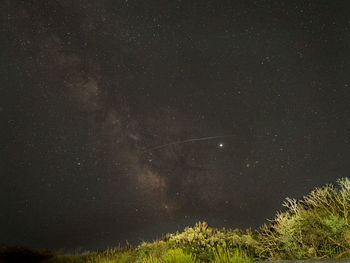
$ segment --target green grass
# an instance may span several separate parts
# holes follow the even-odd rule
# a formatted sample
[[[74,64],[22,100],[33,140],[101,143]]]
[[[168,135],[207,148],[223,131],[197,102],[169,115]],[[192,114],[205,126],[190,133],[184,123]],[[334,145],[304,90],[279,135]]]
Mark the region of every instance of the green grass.
[[[218,229],[210,227],[204,222],[199,222],[195,226],[185,228],[184,232],[169,234],[160,240],[152,242],[145,242],[135,247],[130,246],[85,254],[75,254],[67,255],[56,252],[0,247],[0,261],[10,258],[33,258],[44,263],[176,263],[231,263],[286,259],[313,259],[350,257],[350,180],[346,178],[337,179],[338,189],[330,184],[314,190],[300,200],[287,198],[284,203],[285,210],[277,213],[274,219],[254,231],[250,229],[244,230]]]
[[[97,254],[99,255],[89,257],[87,263],[127,263],[129,260],[131,256],[129,252],[121,252],[119,253],[115,251],[110,251],[106,254]]]
[[[195,263],[196,261],[195,256],[188,254],[184,253],[182,249],[176,248],[178,249],[169,249],[163,256],[158,258],[153,256],[150,256],[146,258],[141,262],[143,263]]]
[[[250,256],[249,255],[247,251],[242,249],[238,248],[232,251],[230,251],[226,248],[218,247],[214,252],[214,259],[210,262],[213,263],[237,263],[250,262],[254,261],[254,258]]]
[[[134,262],[131,257],[132,257],[131,250],[123,251],[119,248],[112,249],[108,249],[102,252],[94,252],[82,255],[78,254],[69,255],[65,254],[61,255],[59,254],[43,262],[45,263],[63,263],[67,262],[68,263],[125,263]]]

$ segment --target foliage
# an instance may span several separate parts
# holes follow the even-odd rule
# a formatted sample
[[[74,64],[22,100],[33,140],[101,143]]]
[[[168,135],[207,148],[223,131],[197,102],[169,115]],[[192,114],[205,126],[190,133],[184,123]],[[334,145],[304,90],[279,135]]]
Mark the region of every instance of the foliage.
[[[135,263],[144,262],[142,261],[146,258],[161,258],[168,250],[168,243],[162,240],[158,240],[151,243],[149,242],[144,242],[142,243],[136,248],[134,257]]]
[[[185,228],[184,232],[180,233],[172,234],[168,235],[169,241],[174,247],[179,247],[185,250],[186,252],[195,254],[200,260],[207,261],[214,259],[214,252],[217,247],[227,248],[229,250],[233,250],[238,247],[242,249],[246,249],[252,254],[254,254],[254,247],[257,241],[253,237],[253,233],[250,229],[245,232],[238,230],[233,231],[231,230],[227,231],[224,228],[220,230],[209,227],[206,222],[199,222],[193,227],[189,227]]]
[[[331,185],[327,185],[321,188],[317,188],[309,194],[299,201],[293,199],[287,198],[283,204],[288,210],[278,213],[270,225],[266,225],[262,226],[259,232],[257,251],[260,258],[269,259],[298,259],[340,257],[350,256],[350,227],[348,223],[350,206],[350,180],[347,178],[337,179],[340,189],[338,189]]]
[[[213,250],[217,245],[221,245],[222,247],[226,247],[225,237],[225,233],[221,231],[216,230],[208,226],[207,222],[199,222],[193,227],[186,227],[182,233],[170,234],[169,239],[170,243],[177,247],[183,248],[186,252],[195,254],[201,259],[209,259],[213,257]]]

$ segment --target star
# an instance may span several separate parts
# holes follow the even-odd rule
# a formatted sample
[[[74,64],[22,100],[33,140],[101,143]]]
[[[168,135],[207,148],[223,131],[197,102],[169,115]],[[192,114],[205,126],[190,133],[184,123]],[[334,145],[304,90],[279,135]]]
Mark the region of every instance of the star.
[[[224,146],[223,143],[220,143],[219,146],[221,148]]]

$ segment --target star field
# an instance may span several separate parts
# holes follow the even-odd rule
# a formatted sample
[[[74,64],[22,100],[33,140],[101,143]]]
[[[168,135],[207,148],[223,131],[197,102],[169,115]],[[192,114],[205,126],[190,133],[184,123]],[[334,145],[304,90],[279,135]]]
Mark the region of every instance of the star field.
[[[77,0],[35,1],[8,0],[1,3],[2,29],[0,118],[1,164],[0,204],[4,213],[0,214],[0,244],[25,246],[35,248],[99,249],[128,241],[135,244],[143,240],[149,240],[203,220],[216,227],[244,228],[260,226],[280,209],[284,197],[298,198],[317,186],[335,182],[337,178],[349,176],[350,141],[350,4],[345,1],[141,1]]]

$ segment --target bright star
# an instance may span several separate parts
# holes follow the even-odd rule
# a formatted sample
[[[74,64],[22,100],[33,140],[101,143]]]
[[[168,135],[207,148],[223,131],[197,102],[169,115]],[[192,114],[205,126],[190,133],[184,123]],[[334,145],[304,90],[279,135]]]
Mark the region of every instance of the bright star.
[[[222,142],[221,144],[220,142],[219,147],[222,148],[223,146]]]

